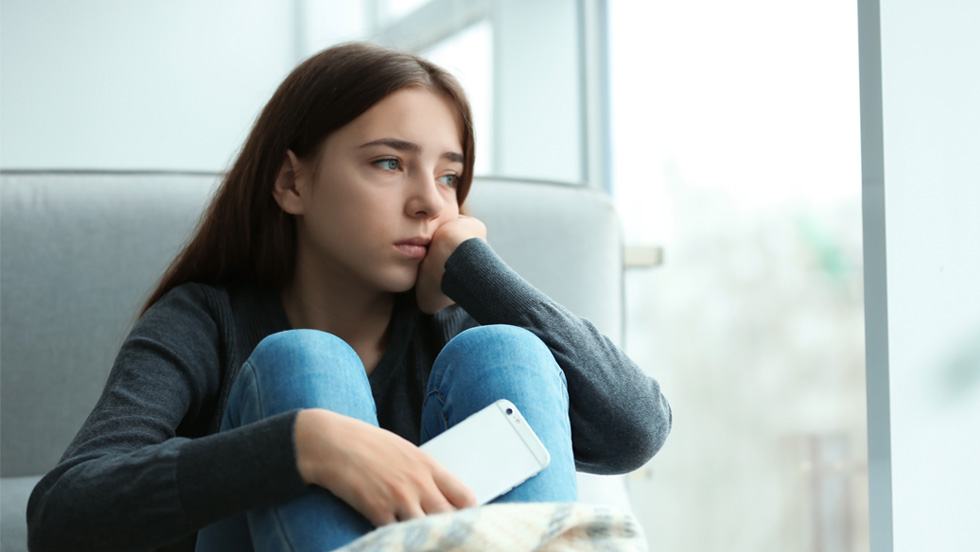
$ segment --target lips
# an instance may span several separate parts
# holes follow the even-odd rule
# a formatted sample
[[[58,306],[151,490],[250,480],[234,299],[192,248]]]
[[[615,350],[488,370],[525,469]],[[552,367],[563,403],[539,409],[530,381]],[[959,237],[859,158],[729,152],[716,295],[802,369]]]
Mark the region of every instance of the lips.
[[[430,238],[418,237],[400,241],[394,244],[395,248],[410,258],[419,259],[424,258],[427,252],[427,248],[431,240]]]

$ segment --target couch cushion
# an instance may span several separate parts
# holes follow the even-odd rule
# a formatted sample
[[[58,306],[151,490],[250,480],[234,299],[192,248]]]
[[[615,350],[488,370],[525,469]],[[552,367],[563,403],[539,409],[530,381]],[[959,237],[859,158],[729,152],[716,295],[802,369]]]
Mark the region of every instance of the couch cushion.
[[[620,220],[612,202],[602,193],[581,187],[547,182],[484,178],[475,180],[468,202],[472,214],[485,222],[488,229],[488,241],[499,255],[516,271],[541,290],[576,314],[587,318],[616,343],[621,346],[623,333],[623,252]]]
[[[138,307],[197,220],[215,181],[215,175],[95,173],[6,173],[2,175],[0,229],[0,366],[0,417],[3,457],[2,476],[41,474],[53,467],[97,400],[119,346],[135,318]]]

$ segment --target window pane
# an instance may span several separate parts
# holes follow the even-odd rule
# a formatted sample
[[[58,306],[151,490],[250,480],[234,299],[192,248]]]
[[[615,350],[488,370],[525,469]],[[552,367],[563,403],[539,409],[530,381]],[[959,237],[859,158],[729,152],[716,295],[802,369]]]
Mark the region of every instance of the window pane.
[[[384,7],[381,14],[379,14],[382,24],[399,19],[415,10],[428,2],[430,0],[374,0]]]
[[[866,452],[856,11],[852,2],[698,1],[681,2],[609,2],[614,194],[626,220],[627,240],[665,246],[665,264],[660,268],[633,271],[627,276],[629,353],[659,378],[677,416],[672,436],[650,466],[630,478],[631,497],[654,550],[706,551],[867,550]]]
[[[468,96],[473,114],[477,149],[476,161],[474,170],[475,174],[489,174],[493,165],[492,83],[493,71],[493,27],[487,19],[464,29],[421,53],[425,57],[450,71],[460,81]]]

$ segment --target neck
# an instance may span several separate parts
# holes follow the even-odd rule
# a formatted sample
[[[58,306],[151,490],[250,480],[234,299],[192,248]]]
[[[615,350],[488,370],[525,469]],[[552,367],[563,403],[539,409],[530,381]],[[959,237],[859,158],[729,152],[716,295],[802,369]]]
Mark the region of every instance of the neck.
[[[387,347],[389,336],[389,329],[394,307],[394,294],[368,290],[363,285],[351,285],[350,281],[322,271],[305,270],[301,263],[297,263],[297,269],[293,281],[282,289],[281,295],[286,313],[293,328],[300,329],[314,329],[330,333],[344,340],[356,351],[369,374],[374,370]]]

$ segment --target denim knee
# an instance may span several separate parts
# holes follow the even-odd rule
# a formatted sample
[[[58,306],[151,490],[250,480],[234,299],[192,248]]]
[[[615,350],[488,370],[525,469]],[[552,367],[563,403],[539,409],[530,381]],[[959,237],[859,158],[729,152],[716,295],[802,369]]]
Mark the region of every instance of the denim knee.
[[[450,378],[455,387],[472,388],[490,385],[499,380],[526,385],[539,381],[551,381],[557,377],[565,386],[565,376],[557,364],[550,350],[541,339],[526,329],[507,325],[488,325],[469,329],[457,335],[444,348],[437,359],[430,377],[430,393],[436,388],[445,386],[444,378]]]
[[[331,334],[314,330],[291,330],[271,335],[262,340],[245,363],[231,390],[222,427],[235,427],[291,410],[307,408],[323,408],[376,424],[376,411],[369,382],[362,363],[354,350],[343,340]]]
[[[335,335],[318,330],[300,329],[280,332],[265,337],[255,348],[246,363],[253,371],[256,379],[263,379],[268,371],[278,380],[287,379],[290,373],[296,372],[303,373],[327,369],[336,375],[348,371],[364,371],[360,358],[350,345]]]
[[[484,348],[490,345],[500,344],[510,347],[521,347],[526,346],[534,348],[540,348],[544,351],[548,351],[546,345],[533,333],[527,329],[515,326],[502,324],[478,326],[466,330],[458,334],[447,344],[447,348],[467,346]]]

